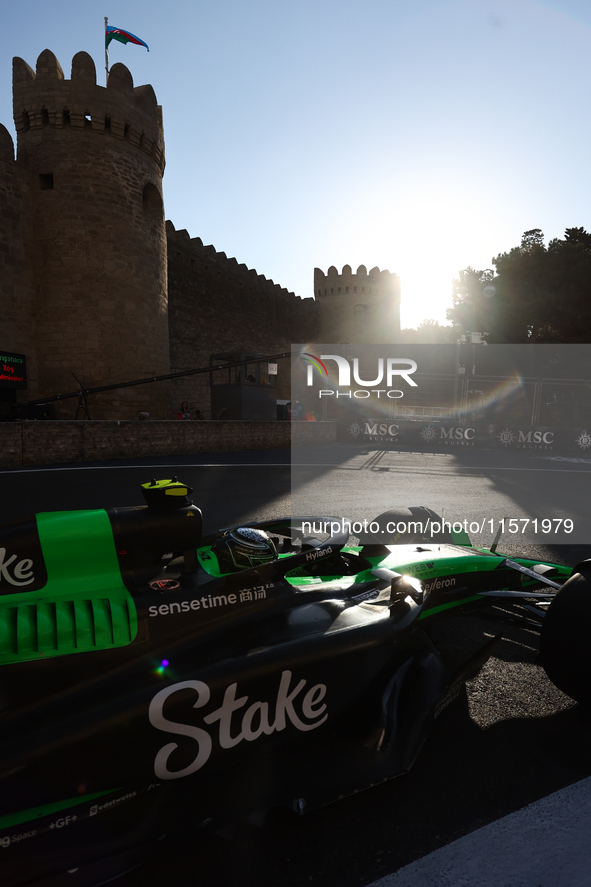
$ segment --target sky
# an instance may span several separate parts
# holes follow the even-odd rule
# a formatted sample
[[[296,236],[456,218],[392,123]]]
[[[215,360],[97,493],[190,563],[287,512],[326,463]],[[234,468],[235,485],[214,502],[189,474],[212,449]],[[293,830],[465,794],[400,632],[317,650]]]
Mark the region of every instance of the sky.
[[[104,85],[104,15],[112,26],[128,29],[148,43],[150,49],[112,42],[109,61],[127,64],[137,85],[151,83],[163,108],[167,165],[164,180],[165,214],[175,225],[301,296],[313,297],[313,267],[327,271],[331,265],[388,269],[402,277],[402,327],[416,327],[426,317],[444,323],[454,277],[464,267],[491,268],[493,257],[519,244],[523,231],[541,227],[547,240],[563,236],[566,227],[591,227],[591,172],[589,164],[591,133],[591,4],[586,0],[233,0],[106,0],[102,6],[86,0],[24,0],[6,5],[3,14],[4,50],[0,67],[0,120],[15,138],[12,114],[11,58],[19,55],[33,67],[41,50],[52,49],[69,79],[73,54],[84,49],[94,57],[99,83]]]

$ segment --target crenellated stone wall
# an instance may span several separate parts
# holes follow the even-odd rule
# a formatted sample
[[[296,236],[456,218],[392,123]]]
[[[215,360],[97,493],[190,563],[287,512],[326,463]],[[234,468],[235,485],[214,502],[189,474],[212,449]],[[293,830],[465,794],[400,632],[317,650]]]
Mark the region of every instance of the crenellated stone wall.
[[[400,281],[394,273],[361,267],[353,275],[349,266],[314,272],[315,299],[302,299],[250,268],[165,221],[161,182],[165,164],[162,110],[150,85],[135,87],[129,70],[121,63],[112,66],[106,87],[97,85],[94,61],[85,51],[75,54],[68,80],[53,52],[43,50],[34,70],[20,58],[13,59],[13,96],[18,158],[8,131],[0,124],[0,348],[27,355],[28,389],[17,393],[20,402],[73,391],[78,387],[74,375],[90,388],[207,366],[212,353],[273,354],[290,350],[291,343],[395,341],[399,330]],[[147,411],[152,419],[173,419],[182,401],[211,417],[209,373],[92,395],[87,403],[93,420],[137,419],[139,411]],[[290,361],[278,361],[277,399],[290,398]],[[70,420],[76,412],[76,400],[65,400],[54,406],[56,418]]]
[[[368,272],[364,265],[359,266],[355,275],[350,266],[345,264],[340,275],[335,267],[331,266],[326,274],[319,268],[314,268],[314,293],[317,301],[319,340],[326,342],[371,343],[396,342],[400,332],[400,279],[396,274],[374,267]]]
[[[312,341],[316,325],[316,303],[311,299],[302,299],[211,246],[205,246],[199,237],[191,238],[186,230],[176,231],[172,223],[167,221],[170,354],[172,372],[208,365],[210,354],[229,352],[270,354],[289,350],[292,343]],[[182,378],[173,382],[176,404],[186,400],[191,408],[199,407],[209,419],[210,404],[209,374]],[[278,378],[277,397],[287,399],[290,395],[290,360],[278,361]]]

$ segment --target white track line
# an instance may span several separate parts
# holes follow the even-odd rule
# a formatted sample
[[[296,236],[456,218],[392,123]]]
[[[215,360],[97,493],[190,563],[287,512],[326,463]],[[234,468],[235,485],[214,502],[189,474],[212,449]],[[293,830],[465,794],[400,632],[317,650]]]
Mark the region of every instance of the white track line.
[[[339,464],[329,463],[231,463],[165,463],[153,465],[147,464],[115,465],[111,466],[101,465],[69,466],[53,467],[53,466],[25,469],[0,469],[0,474],[33,473],[59,471],[146,469],[183,468],[245,467],[331,468],[352,471],[364,470],[363,466],[351,469]],[[490,466],[462,466],[457,473],[462,475],[475,472],[488,471],[504,472],[509,471],[553,473],[566,473],[571,474],[578,473],[591,474],[591,469],[563,469]],[[430,466],[418,465],[416,466],[387,466],[385,470],[398,472],[413,471],[427,471],[431,473],[437,470]]]
[[[0,474],[32,473],[58,471],[108,470],[129,469],[156,469],[179,468],[202,468],[225,467],[289,467],[289,463],[188,463],[184,464],[174,463],[164,463],[155,465],[145,464],[116,465],[111,466],[103,465],[68,466],[56,467],[51,466],[38,468],[22,469],[0,469]]]
[[[516,812],[502,818],[372,883],[369,887],[556,887],[561,884],[570,887],[588,887],[591,881],[589,839],[591,824],[591,777],[552,794]]]

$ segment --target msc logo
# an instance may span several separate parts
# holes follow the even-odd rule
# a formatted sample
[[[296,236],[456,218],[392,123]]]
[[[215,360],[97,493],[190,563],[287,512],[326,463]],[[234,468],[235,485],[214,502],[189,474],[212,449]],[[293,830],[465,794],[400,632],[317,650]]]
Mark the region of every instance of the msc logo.
[[[447,429],[441,426],[441,440],[473,440],[476,432],[474,428],[454,427]]]
[[[515,436],[512,431],[508,428],[504,429],[498,436],[498,440],[505,446],[512,444],[515,439]]]
[[[459,426],[455,427],[435,426],[430,425],[423,428],[421,432],[421,436],[425,442],[430,443],[445,442],[445,443],[461,445],[473,445],[473,441],[476,435],[476,429],[472,427],[467,427]]]
[[[389,435],[393,437],[397,436],[399,431],[399,426],[396,424],[379,423],[375,422],[373,425],[366,421],[364,433],[365,435],[382,436]],[[353,435],[356,436],[352,430]]]
[[[516,440],[518,448],[535,448],[552,447],[554,440],[554,431],[529,430],[525,431],[519,429],[515,432],[508,428],[506,428],[497,436],[499,441],[505,446],[511,446]]]
[[[550,444],[553,442],[554,432],[549,431],[547,432],[536,431],[534,432],[530,431],[526,433],[522,431],[518,431],[518,443],[539,443]]]
[[[520,430],[518,432],[518,444],[543,444],[548,445],[553,444],[554,432],[550,431],[543,432],[541,431],[532,431],[524,432]]]
[[[352,437],[356,439],[362,434],[366,437],[380,438],[384,438],[389,435],[390,439],[396,438],[399,433],[399,425],[395,424],[382,423],[367,421],[363,423],[356,421],[349,426],[348,430]]]

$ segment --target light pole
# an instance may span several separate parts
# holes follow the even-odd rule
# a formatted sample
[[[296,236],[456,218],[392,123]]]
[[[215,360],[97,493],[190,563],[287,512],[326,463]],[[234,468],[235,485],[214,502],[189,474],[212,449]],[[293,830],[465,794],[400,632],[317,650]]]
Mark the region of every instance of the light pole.
[[[462,297],[460,304],[471,307],[471,323],[470,328],[464,327],[464,334],[457,340],[456,353],[456,364],[454,394],[454,402],[458,404],[458,397],[459,375],[463,374],[467,377],[466,366],[460,367],[460,346],[465,343],[471,345],[470,360],[471,370],[470,374],[473,378],[476,372],[475,357],[475,344],[487,345],[486,341],[483,337],[489,334],[484,331],[476,332],[474,328],[476,317],[475,293],[469,290],[468,286],[462,285],[456,289],[456,294]],[[488,283],[481,292],[485,299],[490,300],[496,295],[496,288]],[[468,396],[470,392],[468,388],[468,380],[466,379],[466,387],[464,401],[464,409],[458,408],[458,416],[460,420],[466,414],[468,406]]]

